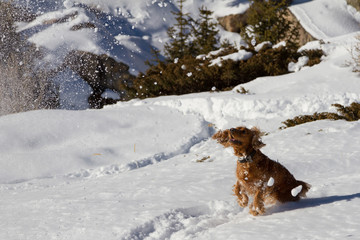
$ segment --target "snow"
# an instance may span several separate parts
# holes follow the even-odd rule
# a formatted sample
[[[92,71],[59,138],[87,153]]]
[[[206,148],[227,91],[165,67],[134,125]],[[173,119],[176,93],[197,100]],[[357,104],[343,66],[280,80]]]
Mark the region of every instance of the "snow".
[[[255,46],[255,51],[258,52],[266,45],[272,46],[272,43],[270,41],[266,41],[264,42],[263,42]]]
[[[286,46],[286,42],[284,41],[282,41],[277,44],[273,45],[273,49],[275,49],[281,47],[285,47]]]
[[[297,62],[296,63],[292,62],[289,63],[288,67],[288,71],[291,72],[296,72],[300,70],[302,68],[308,63],[309,59],[307,56],[301,56],[303,57],[299,57]]]
[[[227,239],[238,239],[238,236],[262,239],[264,235],[271,239],[307,238],[327,239],[331,238],[358,237],[360,190],[358,185],[359,177],[359,122],[321,121],[306,124],[280,131],[281,122],[296,115],[321,111],[333,111],[331,104],[337,102],[345,105],[360,98],[358,76],[341,63],[349,56],[344,44],[355,35],[349,35],[342,38],[329,39],[327,56],[321,64],[284,76],[260,78],[242,86],[251,91],[252,95],[241,95],[235,91],[192,94],[181,96],[171,96],[125,102],[99,110],[72,111],[60,110],[43,110],[4,116],[0,118],[1,137],[0,180],[1,203],[0,214],[1,239]],[[255,218],[239,207],[231,190],[235,180],[236,157],[209,137],[217,130],[210,123],[221,129],[240,125],[257,126],[270,134],[262,138],[267,145],[263,150],[265,154],[286,166],[297,179],[309,182],[312,186],[307,198],[295,203],[280,204],[270,208],[265,216]]]
[[[76,25],[90,20],[85,14],[83,10],[79,8],[75,8],[71,9],[67,9],[78,13],[78,15],[73,21],[65,22],[60,24],[56,24],[56,28],[54,27],[45,29],[41,33],[35,34],[28,41],[35,43],[40,46],[46,46],[50,50],[55,51],[63,47],[63,44],[66,43],[72,49],[76,49],[84,51],[88,51],[96,53],[100,52],[94,40],[96,37],[95,33],[93,29],[84,29],[80,31],[72,31],[71,28]],[[55,15],[56,11],[55,13],[50,13],[49,15],[54,18],[60,17]],[[41,16],[48,17],[47,14]],[[25,29],[26,29],[30,26],[26,26]],[[39,19],[36,19],[35,22]],[[44,34],[46,37],[45,39]]]
[[[106,99],[110,98],[111,99],[118,100],[120,99],[120,95],[116,92],[112,90],[108,89],[107,88],[101,96]],[[156,84],[155,82],[154,84]]]
[[[313,122],[281,130],[282,122],[297,115],[336,110],[330,104],[337,103],[347,105],[360,99],[360,77],[344,64],[351,59],[348,49],[354,45],[357,32],[348,31],[326,39],[308,44],[305,48],[321,48],[327,53],[320,64],[281,76],[260,78],[226,92],[207,92],[177,96],[170,96],[124,102],[97,110],[45,110],[0,116],[0,239],[14,240],[19,239],[89,239],[247,239],[315,239],[359,239],[360,169],[360,122],[333,121],[327,120]],[[256,126],[267,133],[262,139],[266,145],[262,150],[268,157],[281,163],[297,178],[312,185],[307,198],[293,203],[278,204],[269,208],[264,216],[254,217],[238,205],[231,189],[235,182],[236,158],[230,149],[225,149],[210,137],[215,131],[240,125]],[[344,16],[342,1],[327,1],[328,8],[322,7],[321,11],[339,11],[335,16],[341,21]],[[308,9],[307,14],[314,15],[315,10],[308,5],[324,6],[325,0],[310,1],[295,1],[294,7]],[[109,5],[104,5],[106,1],[97,1],[98,5],[112,11],[117,1],[109,1]],[[76,76],[68,72],[69,83],[62,88],[70,87]],[[236,90],[242,87],[249,90],[251,94],[239,94]],[[66,1],[66,6],[70,9],[78,6],[72,1]],[[331,21],[331,15],[323,13],[324,21]],[[236,12],[241,1],[233,1]],[[328,29],[321,29],[322,24],[317,24],[323,33]],[[158,4],[168,1],[152,1]],[[230,9],[230,1],[224,1]],[[307,22],[314,25],[317,21]]]
[[[59,74],[53,79],[59,88],[59,101],[61,109],[76,110],[84,110],[90,108],[87,100],[89,95],[91,94],[92,90],[89,84],[85,82],[82,78],[72,71],[70,70],[66,70]]]
[[[291,192],[292,196],[295,197],[300,193],[302,189],[302,185],[301,185],[297,186],[297,187],[292,189]]]
[[[274,185],[274,178],[270,177],[267,183],[267,186],[270,187]]]
[[[293,14],[299,19],[301,24],[307,32],[317,39],[326,39],[326,38],[339,36],[355,32],[360,31],[360,27],[359,22],[354,16],[348,8],[345,0],[332,0],[331,3],[329,1],[325,0],[305,1],[301,0],[294,0],[290,9]]]
[[[219,57],[215,59],[211,60],[211,64],[209,66],[217,65],[219,66],[223,65],[221,63],[222,61],[231,60],[235,61],[246,60],[252,57],[253,55],[252,53],[245,50],[239,50],[239,51],[228,55]]]
[[[135,73],[146,70],[145,60],[152,58],[150,45],[162,50],[164,44],[159,40],[167,38],[166,31],[174,22],[171,12],[177,7],[170,3],[166,7],[155,3],[158,1],[94,1],[85,1],[64,1],[62,5],[51,11],[44,12],[31,22],[27,23],[22,22],[18,24],[18,32],[24,32],[31,36],[29,40],[38,46],[47,49],[53,64],[55,68],[68,53],[73,50],[79,50],[91,52],[97,54],[106,54],[119,61],[126,63]],[[46,10],[49,3],[39,1],[31,5],[35,12],[39,9]],[[86,27],[75,31],[72,27],[91,23],[93,27]],[[67,21],[55,21],[67,16]],[[159,18],[171,19],[167,21],[158,21]],[[92,10],[86,6],[94,7],[98,10]],[[53,58],[56,58],[59,63],[54,63]],[[69,17],[69,15],[76,13],[76,15]],[[79,3],[85,4],[87,5],[79,5]]]
[[[42,178],[55,174],[67,174],[82,168],[90,168],[104,166],[115,167],[122,171],[151,163],[185,151],[193,144],[209,136],[207,129],[201,127],[205,124],[202,119],[192,115],[186,116],[175,111],[166,111],[167,107],[155,106],[151,107],[145,106],[133,106],[130,110],[126,108],[124,110],[90,111],[48,111],[44,114],[40,111],[7,116],[2,119],[1,129],[2,135],[0,139],[2,155],[1,163],[6,165],[0,169],[0,183],[18,182],[36,178]],[[154,134],[148,130],[157,125],[163,129]],[[182,128],[177,128],[177,121],[182,122]],[[26,119],[28,125],[18,126]],[[121,143],[116,140],[120,138],[128,140]],[[26,132],[27,126],[31,126],[32,131]],[[133,129],[137,130],[139,134],[132,134]],[[24,168],[15,168],[20,164]],[[91,133],[91,129],[96,131]],[[142,119],[148,122],[144,123]]]

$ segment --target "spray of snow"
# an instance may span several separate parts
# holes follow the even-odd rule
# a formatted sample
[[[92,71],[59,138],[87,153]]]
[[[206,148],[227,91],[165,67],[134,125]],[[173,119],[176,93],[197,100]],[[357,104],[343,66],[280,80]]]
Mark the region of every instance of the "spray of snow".
[[[302,185],[300,185],[295,188],[291,190],[291,193],[293,197],[295,197],[300,193],[302,189]]]
[[[270,177],[267,183],[267,186],[270,187],[274,185],[274,178]]]

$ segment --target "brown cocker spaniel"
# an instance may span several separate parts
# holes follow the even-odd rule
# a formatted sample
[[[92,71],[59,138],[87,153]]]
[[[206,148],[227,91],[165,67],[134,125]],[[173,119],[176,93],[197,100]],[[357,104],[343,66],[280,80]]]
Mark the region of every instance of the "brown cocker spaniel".
[[[236,171],[237,181],[234,187],[234,193],[238,198],[237,200],[240,206],[244,208],[248,205],[249,197],[253,197],[253,200],[249,207],[250,211],[254,216],[265,213],[265,204],[274,204],[278,201],[280,202],[297,201],[302,197],[306,197],[306,192],[310,189],[310,185],[304,182],[296,180],[292,174],[283,166],[279,163],[270,159],[258,149],[266,145],[261,140],[262,134],[259,129],[255,127],[251,129],[244,127],[238,127],[216,132],[212,138],[216,140],[225,147],[233,147],[235,156],[237,157],[237,167]]]

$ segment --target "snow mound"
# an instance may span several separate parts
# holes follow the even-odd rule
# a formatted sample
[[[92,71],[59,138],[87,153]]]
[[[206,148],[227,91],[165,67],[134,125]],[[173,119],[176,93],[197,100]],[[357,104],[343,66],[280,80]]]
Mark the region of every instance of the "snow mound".
[[[156,106],[134,106],[130,109],[97,111],[38,111],[6,116],[1,118],[0,130],[2,133],[0,137],[0,150],[2,154],[0,161],[0,182],[17,182],[35,178],[41,178],[67,174],[80,169],[88,169],[115,164],[124,171],[144,166],[167,159],[175,155],[187,152],[192,145],[204,139],[209,137],[211,130],[203,119],[192,115],[185,115],[175,110],[170,110],[166,107]],[[155,134],[152,129],[158,129]]]

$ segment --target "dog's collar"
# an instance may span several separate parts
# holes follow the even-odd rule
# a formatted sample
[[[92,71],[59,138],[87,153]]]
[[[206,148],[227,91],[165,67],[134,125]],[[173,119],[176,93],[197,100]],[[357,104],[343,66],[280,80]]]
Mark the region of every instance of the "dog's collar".
[[[250,154],[245,156],[239,157],[238,158],[238,162],[241,163],[249,163],[253,162],[253,158],[256,152],[254,149]]]

